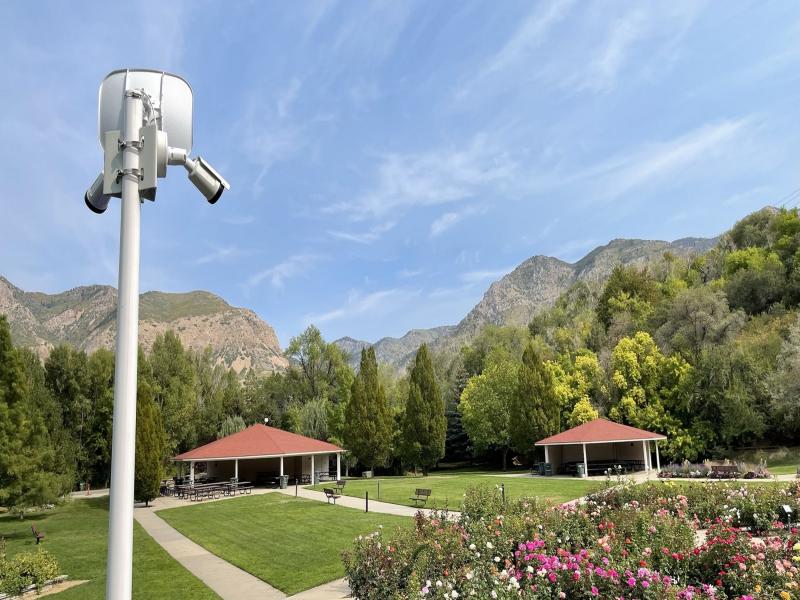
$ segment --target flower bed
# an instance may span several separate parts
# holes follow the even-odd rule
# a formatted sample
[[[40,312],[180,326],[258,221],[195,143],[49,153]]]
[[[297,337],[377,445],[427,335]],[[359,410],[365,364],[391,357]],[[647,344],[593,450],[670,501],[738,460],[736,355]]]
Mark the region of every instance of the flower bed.
[[[673,483],[640,486],[624,486],[592,496],[585,505],[548,506],[534,500],[521,500],[504,504],[496,491],[489,488],[468,490],[460,520],[453,522],[441,514],[428,518],[418,514],[414,529],[387,533],[382,531],[357,539],[353,550],[344,554],[346,573],[354,596],[362,600],[385,598],[604,598],[741,599],[771,598],[800,599],[797,583],[800,554],[797,530],[769,522],[769,534],[758,540],[734,524],[739,517],[718,503],[718,514],[713,514],[711,502],[701,504],[700,495],[670,494]],[[745,516],[747,503],[766,503],[777,498],[797,505],[798,485],[739,496],[735,486],[716,484],[708,490],[717,501],[722,495]],[[696,547],[696,529],[709,521],[705,543]],[[704,512],[702,519],[693,510]]]
[[[658,474],[658,478],[693,479],[701,479],[708,478],[711,474],[713,464],[709,461],[702,463],[692,463],[685,461],[679,464],[673,463],[663,466]],[[764,463],[752,464],[737,461],[734,465],[739,473],[738,477],[744,479],[770,479],[772,476]]]

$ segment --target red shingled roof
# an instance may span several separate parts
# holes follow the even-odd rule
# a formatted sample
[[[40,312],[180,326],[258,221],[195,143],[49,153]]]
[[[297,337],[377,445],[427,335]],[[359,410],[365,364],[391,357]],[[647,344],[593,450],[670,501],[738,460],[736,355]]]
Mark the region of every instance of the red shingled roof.
[[[610,421],[603,418],[599,418],[536,442],[535,446],[548,445],[560,445],[586,443],[619,442],[624,442],[650,440],[665,440],[666,436]]]
[[[342,449],[332,444],[261,424],[255,424],[243,430],[176,456],[175,460],[211,460],[228,458],[291,455],[332,452],[343,452]]]

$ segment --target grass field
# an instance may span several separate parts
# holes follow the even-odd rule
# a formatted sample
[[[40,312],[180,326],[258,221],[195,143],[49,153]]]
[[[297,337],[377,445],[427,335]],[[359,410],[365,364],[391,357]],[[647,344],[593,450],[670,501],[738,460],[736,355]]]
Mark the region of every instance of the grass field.
[[[491,475],[484,471],[436,472],[425,477],[383,477],[371,479],[354,479],[348,480],[343,491],[345,495],[362,498],[368,490],[370,499],[410,506],[414,506],[414,502],[410,499],[416,488],[426,488],[432,491],[431,497],[425,506],[429,508],[449,508],[455,510],[459,509],[465,490],[470,486],[482,484],[496,485],[505,484],[506,498],[517,498],[523,496],[537,497],[563,503],[583,496],[599,487],[598,483],[584,480],[563,478],[499,477],[496,471]],[[331,484],[320,484],[311,489],[321,490]]]
[[[163,510],[156,513],[173,527],[214,554],[256,576],[288,594],[293,594],[344,576],[341,551],[350,548],[355,537],[374,531],[377,527],[412,526],[412,519],[349,509],[274,493]]]
[[[33,513],[22,520],[11,514],[0,515],[0,537],[6,538],[6,552],[10,556],[22,551],[36,549],[30,526],[34,525],[47,536],[41,546],[57,557],[62,572],[74,580],[90,580],[86,583],[57,594],[58,600],[100,600],[104,599],[107,544],[108,498],[77,500],[42,513]],[[176,591],[181,591],[183,597],[201,600],[218,599],[218,596],[168,555],[138,524],[134,522],[133,598],[137,600],[159,600],[176,597]]]
[[[739,453],[735,457],[735,459],[755,464],[762,460],[766,461],[769,472],[774,475],[778,475],[795,474],[800,466],[800,447],[783,447],[779,448],[758,450],[751,450]]]

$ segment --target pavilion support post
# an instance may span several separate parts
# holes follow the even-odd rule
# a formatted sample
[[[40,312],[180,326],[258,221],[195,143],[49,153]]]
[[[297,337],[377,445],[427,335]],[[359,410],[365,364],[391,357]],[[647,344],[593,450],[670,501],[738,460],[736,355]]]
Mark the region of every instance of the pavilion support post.
[[[583,454],[584,470],[584,476],[588,478],[588,463],[587,456],[586,445],[584,442],[582,445]]]
[[[646,472],[650,470],[649,467],[649,459],[648,454],[647,441],[642,441],[643,454],[644,462],[644,469]]]
[[[238,480],[239,476],[239,460],[237,459],[235,459],[235,467],[234,478]]]
[[[315,458],[313,454],[311,456],[311,484],[316,484],[314,474],[315,476]]]
[[[658,445],[658,440],[655,440],[655,445],[656,465],[657,471],[661,472],[660,471],[660,461]]]
[[[545,463],[549,463],[549,450],[548,446],[544,446],[544,451]]]
[[[341,454],[337,452],[336,457],[336,479],[338,482],[341,478]]]
[[[190,461],[190,483],[194,485],[195,477],[195,465],[194,461]]]
[[[284,474],[284,458],[282,455],[280,458],[280,476],[283,476]]]

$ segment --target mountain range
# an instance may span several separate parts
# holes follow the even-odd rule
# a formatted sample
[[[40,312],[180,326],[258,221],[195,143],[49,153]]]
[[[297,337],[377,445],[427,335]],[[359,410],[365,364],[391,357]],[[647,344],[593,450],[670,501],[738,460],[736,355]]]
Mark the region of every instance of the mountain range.
[[[199,351],[210,346],[215,360],[239,372],[247,368],[263,372],[282,371],[288,367],[288,361],[283,355],[274,329],[249,309],[231,307],[221,298],[208,292],[166,293],[154,291],[140,295],[140,313],[139,342],[145,350],[149,350],[158,334],[173,330],[185,346]],[[113,349],[116,335],[117,290],[110,286],[97,285],[77,287],[59,294],[50,294],[22,291],[0,275],[0,314],[8,315],[14,343],[33,348],[43,359],[55,345],[66,343],[89,352],[99,348]]]
[[[574,264],[540,254],[529,258],[489,287],[478,304],[456,325],[411,330],[400,338],[387,337],[373,343],[378,361],[403,369],[413,357],[420,344],[426,343],[436,350],[453,349],[470,340],[486,325],[526,325],[536,312],[553,304],[560,295],[579,280],[595,285],[603,281],[617,264],[643,265],[669,252],[682,257],[706,252],[716,244],[718,238],[683,238],[673,242],[630,239],[617,239],[595,249]],[[166,293],[154,291],[140,295],[140,344],[148,351],[157,335],[172,329],[186,346],[200,351],[209,346],[215,359],[238,372],[249,369],[261,372],[281,371],[289,367],[273,328],[249,309],[233,307],[221,298],[208,292]],[[90,352],[100,347],[114,349],[117,290],[110,286],[82,286],[57,294],[22,291],[0,275],[0,313],[8,316],[15,343],[31,347],[43,358],[57,344],[66,343]],[[358,362],[361,349],[370,346],[370,342],[344,337],[333,342],[347,353],[353,365]]]
[[[666,252],[681,256],[701,254],[711,249],[719,238],[683,238],[672,242],[632,239],[617,239],[595,249],[575,263],[569,263],[553,257],[539,255],[529,258],[499,280],[491,284],[478,304],[456,325],[411,331],[399,338],[385,337],[374,344],[377,360],[402,369],[408,364],[421,343],[427,343],[435,350],[453,349],[470,340],[486,325],[527,325],[536,312],[552,305],[561,294],[577,281],[598,284],[607,278],[616,265],[644,265],[660,257]],[[370,346],[368,342],[346,337],[334,342],[349,355],[353,364],[357,363],[360,349]]]

